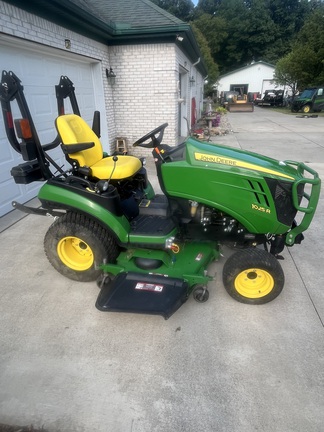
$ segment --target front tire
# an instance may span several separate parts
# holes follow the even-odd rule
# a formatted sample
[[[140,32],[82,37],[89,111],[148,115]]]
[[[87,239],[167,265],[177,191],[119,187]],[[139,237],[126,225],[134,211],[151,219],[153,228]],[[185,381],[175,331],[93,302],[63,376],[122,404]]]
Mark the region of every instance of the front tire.
[[[241,303],[250,304],[264,304],[273,300],[281,293],[284,285],[284,274],[281,266],[276,258],[265,250],[254,248],[251,248],[238,252],[232,255],[226,262],[223,269],[223,282],[226,290],[230,296]]]
[[[302,112],[306,114],[310,112],[311,110],[310,104],[309,106],[308,104],[302,107]]]
[[[106,258],[108,262],[114,262],[119,254],[117,245],[111,234],[94,221],[81,214],[75,213],[68,213],[58,219],[51,225],[46,234],[44,240],[44,247],[46,255],[50,263],[58,272],[72,280],[86,282],[96,280],[102,271],[97,268]]]

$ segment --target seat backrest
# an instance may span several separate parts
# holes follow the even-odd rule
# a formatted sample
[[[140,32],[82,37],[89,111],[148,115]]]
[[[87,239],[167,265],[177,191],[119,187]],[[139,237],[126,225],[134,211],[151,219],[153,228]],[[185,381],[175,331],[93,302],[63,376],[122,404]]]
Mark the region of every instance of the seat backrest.
[[[94,143],[94,147],[71,154],[68,154],[68,158],[77,161],[80,167],[86,166],[90,167],[99,161],[103,158],[103,152],[101,143],[99,139],[88,124],[79,116],[75,114],[66,114],[58,117],[55,122],[56,128],[63,144],[67,146],[70,144],[78,144],[92,142]]]

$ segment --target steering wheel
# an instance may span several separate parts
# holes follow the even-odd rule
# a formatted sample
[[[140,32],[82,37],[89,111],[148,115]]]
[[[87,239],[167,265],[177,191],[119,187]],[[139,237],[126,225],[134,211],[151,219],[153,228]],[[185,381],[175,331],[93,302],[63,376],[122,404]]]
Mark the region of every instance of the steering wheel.
[[[162,141],[165,128],[168,126],[168,123],[164,123],[139,139],[135,142],[133,144],[134,147],[139,146],[146,148],[154,148],[158,146]],[[149,139],[151,139],[151,142],[144,144],[143,143]],[[159,133],[158,137],[154,136]]]

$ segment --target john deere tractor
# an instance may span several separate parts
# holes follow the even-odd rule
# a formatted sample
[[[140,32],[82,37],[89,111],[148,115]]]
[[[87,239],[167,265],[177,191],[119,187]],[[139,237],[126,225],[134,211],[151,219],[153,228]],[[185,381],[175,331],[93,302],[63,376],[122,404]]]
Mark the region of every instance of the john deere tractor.
[[[318,174],[304,163],[288,160],[280,161],[254,153],[200,141],[190,137],[175,148],[162,143],[166,122],[135,141],[133,145],[151,149],[162,194],[155,193],[148,178],[143,160],[129,155],[117,154],[105,155],[99,138],[100,130],[97,111],[91,128],[82,118],[75,97],[73,83],[66,77],[62,77],[56,91],[58,106],[58,116],[55,121],[57,137],[52,143],[42,145],[40,141],[27,104],[20,81],[14,73],[3,71],[0,92],[1,105],[9,143],[22,156],[22,163],[12,168],[11,173],[16,183],[23,184],[39,181],[42,185],[37,196],[42,206],[34,208],[14,202],[14,207],[28,213],[53,216],[53,222],[45,235],[44,248],[49,261],[56,270],[68,278],[79,281],[96,281],[101,289],[96,304],[101,311],[123,311],[158,314],[168,318],[186,301],[191,293],[198,302],[205,302],[209,295],[207,284],[214,278],[207,273],[209,265],[220,258],[222,244],[231,245],[235,250],[223,266],[223,284],[230,296],[243,303],[263,304],[276,298],[284,287],[284,274],[279,261],[285,246],[291,247],[302,242],[304,232],[312,221],[319,198],[320,182]],[[61,147],[68,164],[66,169],[59,166],[50,156],[50,150],[57,146]],[[65,113],[64,100],[67,96],[71,99],[72,113]],[[20,113],[15,119],[10,105],[15,101],[18,105]]]

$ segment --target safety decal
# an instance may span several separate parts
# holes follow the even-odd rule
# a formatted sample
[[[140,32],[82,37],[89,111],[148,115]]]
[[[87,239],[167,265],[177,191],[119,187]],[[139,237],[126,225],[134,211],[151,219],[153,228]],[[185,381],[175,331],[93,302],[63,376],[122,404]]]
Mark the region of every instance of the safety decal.
[[[148,291],[153,292],[162,292],[164,287],[163,285],[159,285],[153,284],[148,283],[138,282],[135,287],[136,290]]]
[[[202,257],[203,259],[203,254],[202,253],[198,253],[196,257],[195,256],[195,261],[199,261],[197,262],[201,261]]]

